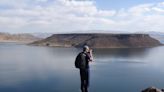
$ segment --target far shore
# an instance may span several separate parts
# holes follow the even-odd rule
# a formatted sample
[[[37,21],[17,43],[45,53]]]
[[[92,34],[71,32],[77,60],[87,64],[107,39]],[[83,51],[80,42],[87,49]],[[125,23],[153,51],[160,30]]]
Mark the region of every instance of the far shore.
[[[99,48],[95,48],[95,47],[91,49],[127,49],[134,48],[132,49],[139,48],[150,48],[157,47],[164,46],[164,44],[162,44],[158,46],[148,46],[134,47],[112,47],[104,48],[106,47]],[[81,47],[68,46],[62,46],[56,45],[58,46],[51,46],[43,45],[29,44],[27,42],[27,45],[37,46],[42,47],[49,47],[56,48],[54,47],[59,48],[79,48]]]
[[[1,43],[19,43],[28,44],[34,41],[20,41],[8,40],[0,40]]]
[[[78,48],[80,47],[66,46],[59,46],[61,45],[55,46],[51,46],[41,45],[29,44],[35,41],[21,41],[7,40],[0,40],[0,43],[17,43],[29,45],[36,46],[45,47],[49,47],[56,48],[54,47],[59,48]],[[164,44],[162,44],[158,46],[152,46],[144,47],[146,46],[142,47],[115,47],[101,48],[91,48],[94,49],[117,49],[126,48],[124,49],[129,48],[151,48],[155,47],[164,46]]]

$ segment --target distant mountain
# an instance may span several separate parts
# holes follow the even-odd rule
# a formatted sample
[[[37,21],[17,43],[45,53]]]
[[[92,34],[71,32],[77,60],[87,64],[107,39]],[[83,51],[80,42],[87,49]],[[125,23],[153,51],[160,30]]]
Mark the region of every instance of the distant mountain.
[[[46,38],[54,34],[52,33],[30,33],[34,36],[40,38]]]
[[[164,33],[162,32],[149,32],[148,34],[152,37],[158,40],[162,43],[164,44]]]
[[[0,42],[23,42],[27,43],[39,40],[41,40],[41,38],[33,36],[34,35],[26,33],[18,34],[14,34],[4,33],[0,33]]]
[[[106,34],[90,33],[86,34],[86,33],[81,34],[80,33],[76,34],[55,34],[45,39],[33,42],[32,45],[47,46],[51,46],[68,47],[80,47],[86,44],[93,48],[128,48],[135,47],[133,48],[144,47],[152,47],[161,45],[161,43],[157,40],[151,37],[147,34]]]

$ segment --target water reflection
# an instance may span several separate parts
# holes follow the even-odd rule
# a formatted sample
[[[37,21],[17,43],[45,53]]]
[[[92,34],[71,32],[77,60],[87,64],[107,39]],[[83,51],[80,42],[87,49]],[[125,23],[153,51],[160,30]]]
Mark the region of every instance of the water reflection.
[[[144,57],[147,53],[148,50],[152,48],[122,48],[124,49],[118,48],[119,49],[115,48],[117,49],[94,49],[94,51],[96,54],[94,55],[102,56],[106,56],[106,55],[110,56],[125,57]]]

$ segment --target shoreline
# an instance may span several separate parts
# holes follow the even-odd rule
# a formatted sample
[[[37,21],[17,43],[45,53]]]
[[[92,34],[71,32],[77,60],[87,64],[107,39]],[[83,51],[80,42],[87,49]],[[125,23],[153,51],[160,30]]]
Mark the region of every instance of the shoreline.
[[[35,42],[33,41],[20,41],[8,40],[0,40],[0,43],[19,43],[28,44],[32,42]]]
[[[0,41],[0,43],[18,43],[28,45],[34,46],[45,47],[58,48],[79,48],[81,47],[71,46],[59,46],[61,45],[55,46],[49,46],[45,45],[31,44],[31,43],[35,41],[20,41],[6,40],[2,40],[4,41]],[[164,46],[164,44],[160,44],[162,45],[154,46],[146,46],[132,47],[90,47],[93,49],[133,49],[146,48],[151,48]]]
[[[90,47],[93,49],[133,49],[146,48],[151,48],[164,46],[164,44],[156,46],[148,46],[134,47],[110,47],[104,48],[106,47],[98,48],[99,47],[95,48],[97,47],[92,48],[94,47]],[[26,44],[29,45],[43,47],[49,47],[56,48],[54,47],[61,48],[79,48],[81,47],[69,46],[50,46],[42,45],[30,44]]]

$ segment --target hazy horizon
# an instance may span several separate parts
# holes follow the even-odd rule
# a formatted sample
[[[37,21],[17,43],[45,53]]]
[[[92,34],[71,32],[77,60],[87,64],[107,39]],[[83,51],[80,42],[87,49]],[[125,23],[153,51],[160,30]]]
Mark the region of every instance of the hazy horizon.
[[[163,35],[164,32],[158,32],[154,31],[146,32],[126,32],[116,31],[112,31],[106,32],[108,31],[98,32],[92,32],[82,31],[78,32],[80,31],[65,32],[1,32],[0,30],[0,33],[4,33],[15,34],[142,34],[155,33],[162,33]]]

